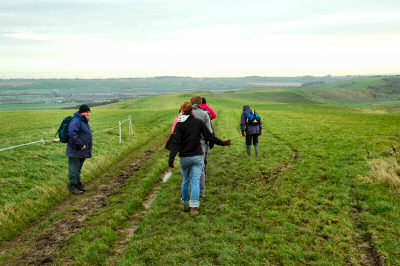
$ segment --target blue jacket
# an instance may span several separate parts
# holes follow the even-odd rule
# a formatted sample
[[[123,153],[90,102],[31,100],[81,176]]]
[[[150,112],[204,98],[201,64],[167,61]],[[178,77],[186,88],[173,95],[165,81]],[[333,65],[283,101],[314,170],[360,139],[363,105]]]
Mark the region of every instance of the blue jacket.
[[[261,120],[259,125],[249,125],[246,123],[248,112],[251,110],[249,106],[248,105],[244,105],[243,107],[243,111],[241,117],[241,131],[246,131],[246,135],[247,134],[251,135],[258,134],[262,131],[262,125]]]
[[[91,128],[86,117],[81,115],[79,112],[76,112],[68,127],[69,141],[67,145],[66,154],[68,157],[85,158],[91,158],[92,154],[92,133]],[[80,149],[86,144],[86,149],[82,150]]]

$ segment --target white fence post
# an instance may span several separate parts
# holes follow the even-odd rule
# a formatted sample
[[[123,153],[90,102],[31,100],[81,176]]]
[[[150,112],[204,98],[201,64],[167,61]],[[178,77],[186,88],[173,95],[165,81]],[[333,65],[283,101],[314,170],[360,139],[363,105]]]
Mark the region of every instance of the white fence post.
[[[122,142],[122,134],[121,123],[119,120],[119,134],[120,132],[119,140],[120,145]]]

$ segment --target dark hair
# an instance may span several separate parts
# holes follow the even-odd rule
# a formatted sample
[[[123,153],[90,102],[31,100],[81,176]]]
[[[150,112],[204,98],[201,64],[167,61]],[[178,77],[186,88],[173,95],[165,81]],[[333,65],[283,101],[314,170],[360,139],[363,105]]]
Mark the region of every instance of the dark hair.
[[[203,96],[202,98],[202,104],[206,104],[207,103],[205,98]]]
[[[80,106],[79,109],[79,113],[84,113],[89,111],[89,112],[91,111],[89,106],[85,104],[84,104]]]

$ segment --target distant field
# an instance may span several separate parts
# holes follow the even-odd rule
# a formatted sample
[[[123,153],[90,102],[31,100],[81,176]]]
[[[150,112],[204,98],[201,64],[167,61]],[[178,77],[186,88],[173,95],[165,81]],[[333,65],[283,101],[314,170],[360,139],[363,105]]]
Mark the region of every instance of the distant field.
[[[208,91],[222,93],[236,92],[246,98],[250,98],[239,90],[251,88],[260,93],[260,100],[284,103],[307,103],[368,106],[374,106],[400,104],[400,76],[359,77],[306,77],[280,77],[211,78],[163,77],[135,79],[73,80],[0,80],[0,110],[33,109],[55,109],[87,103],[93,106],[103,104],[108,101],[119,101],[175,92]]]

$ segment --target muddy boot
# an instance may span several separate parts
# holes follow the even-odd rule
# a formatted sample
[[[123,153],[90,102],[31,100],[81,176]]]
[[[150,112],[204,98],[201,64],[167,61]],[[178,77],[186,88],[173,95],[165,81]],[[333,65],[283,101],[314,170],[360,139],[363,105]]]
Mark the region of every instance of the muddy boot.
[[[78,185],[70,185],[69,187],[69,191],[74,194],[77,195],[83,194],[83,191],[79,190],[77,186]]]
[[[191,210],[191,215],[194,216],[198,216],[199,214],[198,208],[196,207],[192,207]]]
[[[84,193],[85,191],[86,193],[87,189],[85,189],[83,185],[81,184],[83,183],[78,183],[77,188]]]
[[[258,158],[259,155],[259,147],[258,142],[255,146],[255,153]]]
[[[183,211],[185,212],[189,212],[190,211],[190,207],[188,203],[186,204],[184,204]]]
[[[251,145],[246,145],[247,151],[247,155],[250,156],[251,154]]]

